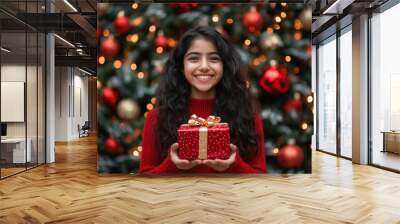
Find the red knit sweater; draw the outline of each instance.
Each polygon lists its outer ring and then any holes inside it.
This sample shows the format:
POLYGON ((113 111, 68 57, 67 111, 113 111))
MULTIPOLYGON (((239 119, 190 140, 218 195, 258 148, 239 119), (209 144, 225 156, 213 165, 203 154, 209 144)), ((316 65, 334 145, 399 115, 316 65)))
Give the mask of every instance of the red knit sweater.
MULTIPOLYGON (((154 132, 157 125, 157 109, 148 113, 145 122, 143 133, 143 140, 140 167, 140 172, 147 174, 176 173, 220 173, 209 167, 203 164, 201 164, 189 170, 179 170, 172 161, 169 154, 162 160, 159 159, 158 153, 159 151, 156 144, 156 136, 154 132)), ((266 165, 264 151, 264 137, 262 121, 258 113, 255 118, 255 125, 258 136, 258 143, 259 147, 258 154, 249 162, 243 161, 238 152, 236 154, 235 162, 226 170, 221 173, 264 173, 266 172, 266 165)), ((189 113, 204 117, 211 115, 213 108, 213 100, 189 99, 189 113)))

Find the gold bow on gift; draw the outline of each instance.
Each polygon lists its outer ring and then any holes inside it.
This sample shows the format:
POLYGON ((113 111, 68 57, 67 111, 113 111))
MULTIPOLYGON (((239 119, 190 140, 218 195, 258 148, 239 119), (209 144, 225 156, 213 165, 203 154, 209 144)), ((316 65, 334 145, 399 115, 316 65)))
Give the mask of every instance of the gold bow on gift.
POLYGON ((199 117, 195 114, 193 114, 188 121, 188 124, 191 126, 196 126, 211 127, 218 123, 220 123, 221 119, 220 117, 211 115, 209 116, 205 119, 201 117, 199 117))
POLYGON ((199 150, 198 159, 202 160, 207 159, 207 148, 208 142, 207 144, 208 134, 208 127, 211 127, 219 123, 220 123, 221 119, 220 117, 214 116, 209 116, 205 119, 194 114, 189 118, 188 124, 191 126, 200 126, 199 131, 199 150))

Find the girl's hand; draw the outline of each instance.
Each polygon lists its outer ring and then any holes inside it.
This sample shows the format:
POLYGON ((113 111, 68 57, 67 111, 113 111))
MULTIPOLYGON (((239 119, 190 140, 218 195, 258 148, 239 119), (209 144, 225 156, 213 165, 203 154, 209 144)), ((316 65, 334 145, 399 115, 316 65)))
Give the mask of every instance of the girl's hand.
POLYGON ((202 163, 210 167, 219 172, 227 170, 235 161, 236 157, 237 146, 230 144, 231 152, 231 153, 230 157, 226 160, 217 159, 213 160, 203 160, 203 162, 202 163))
POLYGON ((184 170, 188 170, 202 163, 202 161, 200 160, 191 160, 193 161, 185 160, 181 160, 178 156, 177 151, 179 147, 178 143, 175 143, 171 145, 170 148, 171 161, 175 164, 178 169, 184 170))

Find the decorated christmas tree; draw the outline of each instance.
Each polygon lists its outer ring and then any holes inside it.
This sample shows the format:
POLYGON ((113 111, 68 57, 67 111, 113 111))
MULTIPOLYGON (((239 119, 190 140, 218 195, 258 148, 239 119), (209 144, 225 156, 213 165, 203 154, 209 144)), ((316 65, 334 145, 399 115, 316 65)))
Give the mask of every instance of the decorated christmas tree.
POLYGON ((99 172, 136 172, 140 161, 142 130, 146 114, 156 107, 155 91, 165 63, 171 50, 185 31, 195 26, 206 25, 214 27, 227 39, 232 42, 243 60, 248 77, 247 86, 258 99, 264 124, 265 146, 268 173, 311 173, 311 136, 313 132, 313 96, 311 90, 311 30, 311 8, 301 4, 272 3, 232 4, 223 3, 209 4, 189 3, 159 4, 118 4, 100 3, 98 7, 98 21, 97 36, 99 41, 98 68, 98 92, 99 96, 98 117, 98 151, 99 155, 98 168, 99 172))

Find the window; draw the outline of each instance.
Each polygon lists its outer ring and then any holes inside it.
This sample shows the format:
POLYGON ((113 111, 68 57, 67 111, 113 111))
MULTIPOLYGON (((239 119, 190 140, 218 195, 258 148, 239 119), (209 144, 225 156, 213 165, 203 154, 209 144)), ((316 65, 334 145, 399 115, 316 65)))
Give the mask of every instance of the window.
POLYGON ((318 100, 317 104, 318 110, 318 149, 332 153, 336 153, 336 83, 336 36, 331 36, 326 42, 321 44, 318 49, 318 100))
POLYGON ((400 170, 400 106, 399 102, 400 88, 400 68, 398 60, 398 52, 400 52, 400 46, 398 42, 400 38, 400 33, 395 28, 400 20, 400 5, 397 5, 381 13, 374 15, 371 19, 371 95, 370 103, 371 105, 371 117, 372 163, 378 165, 393 169, 400 170))
POLYGON ((345 157, 352 158, 352 38, 351 25, 343 30, 340 39, 340 154, 345 157))

